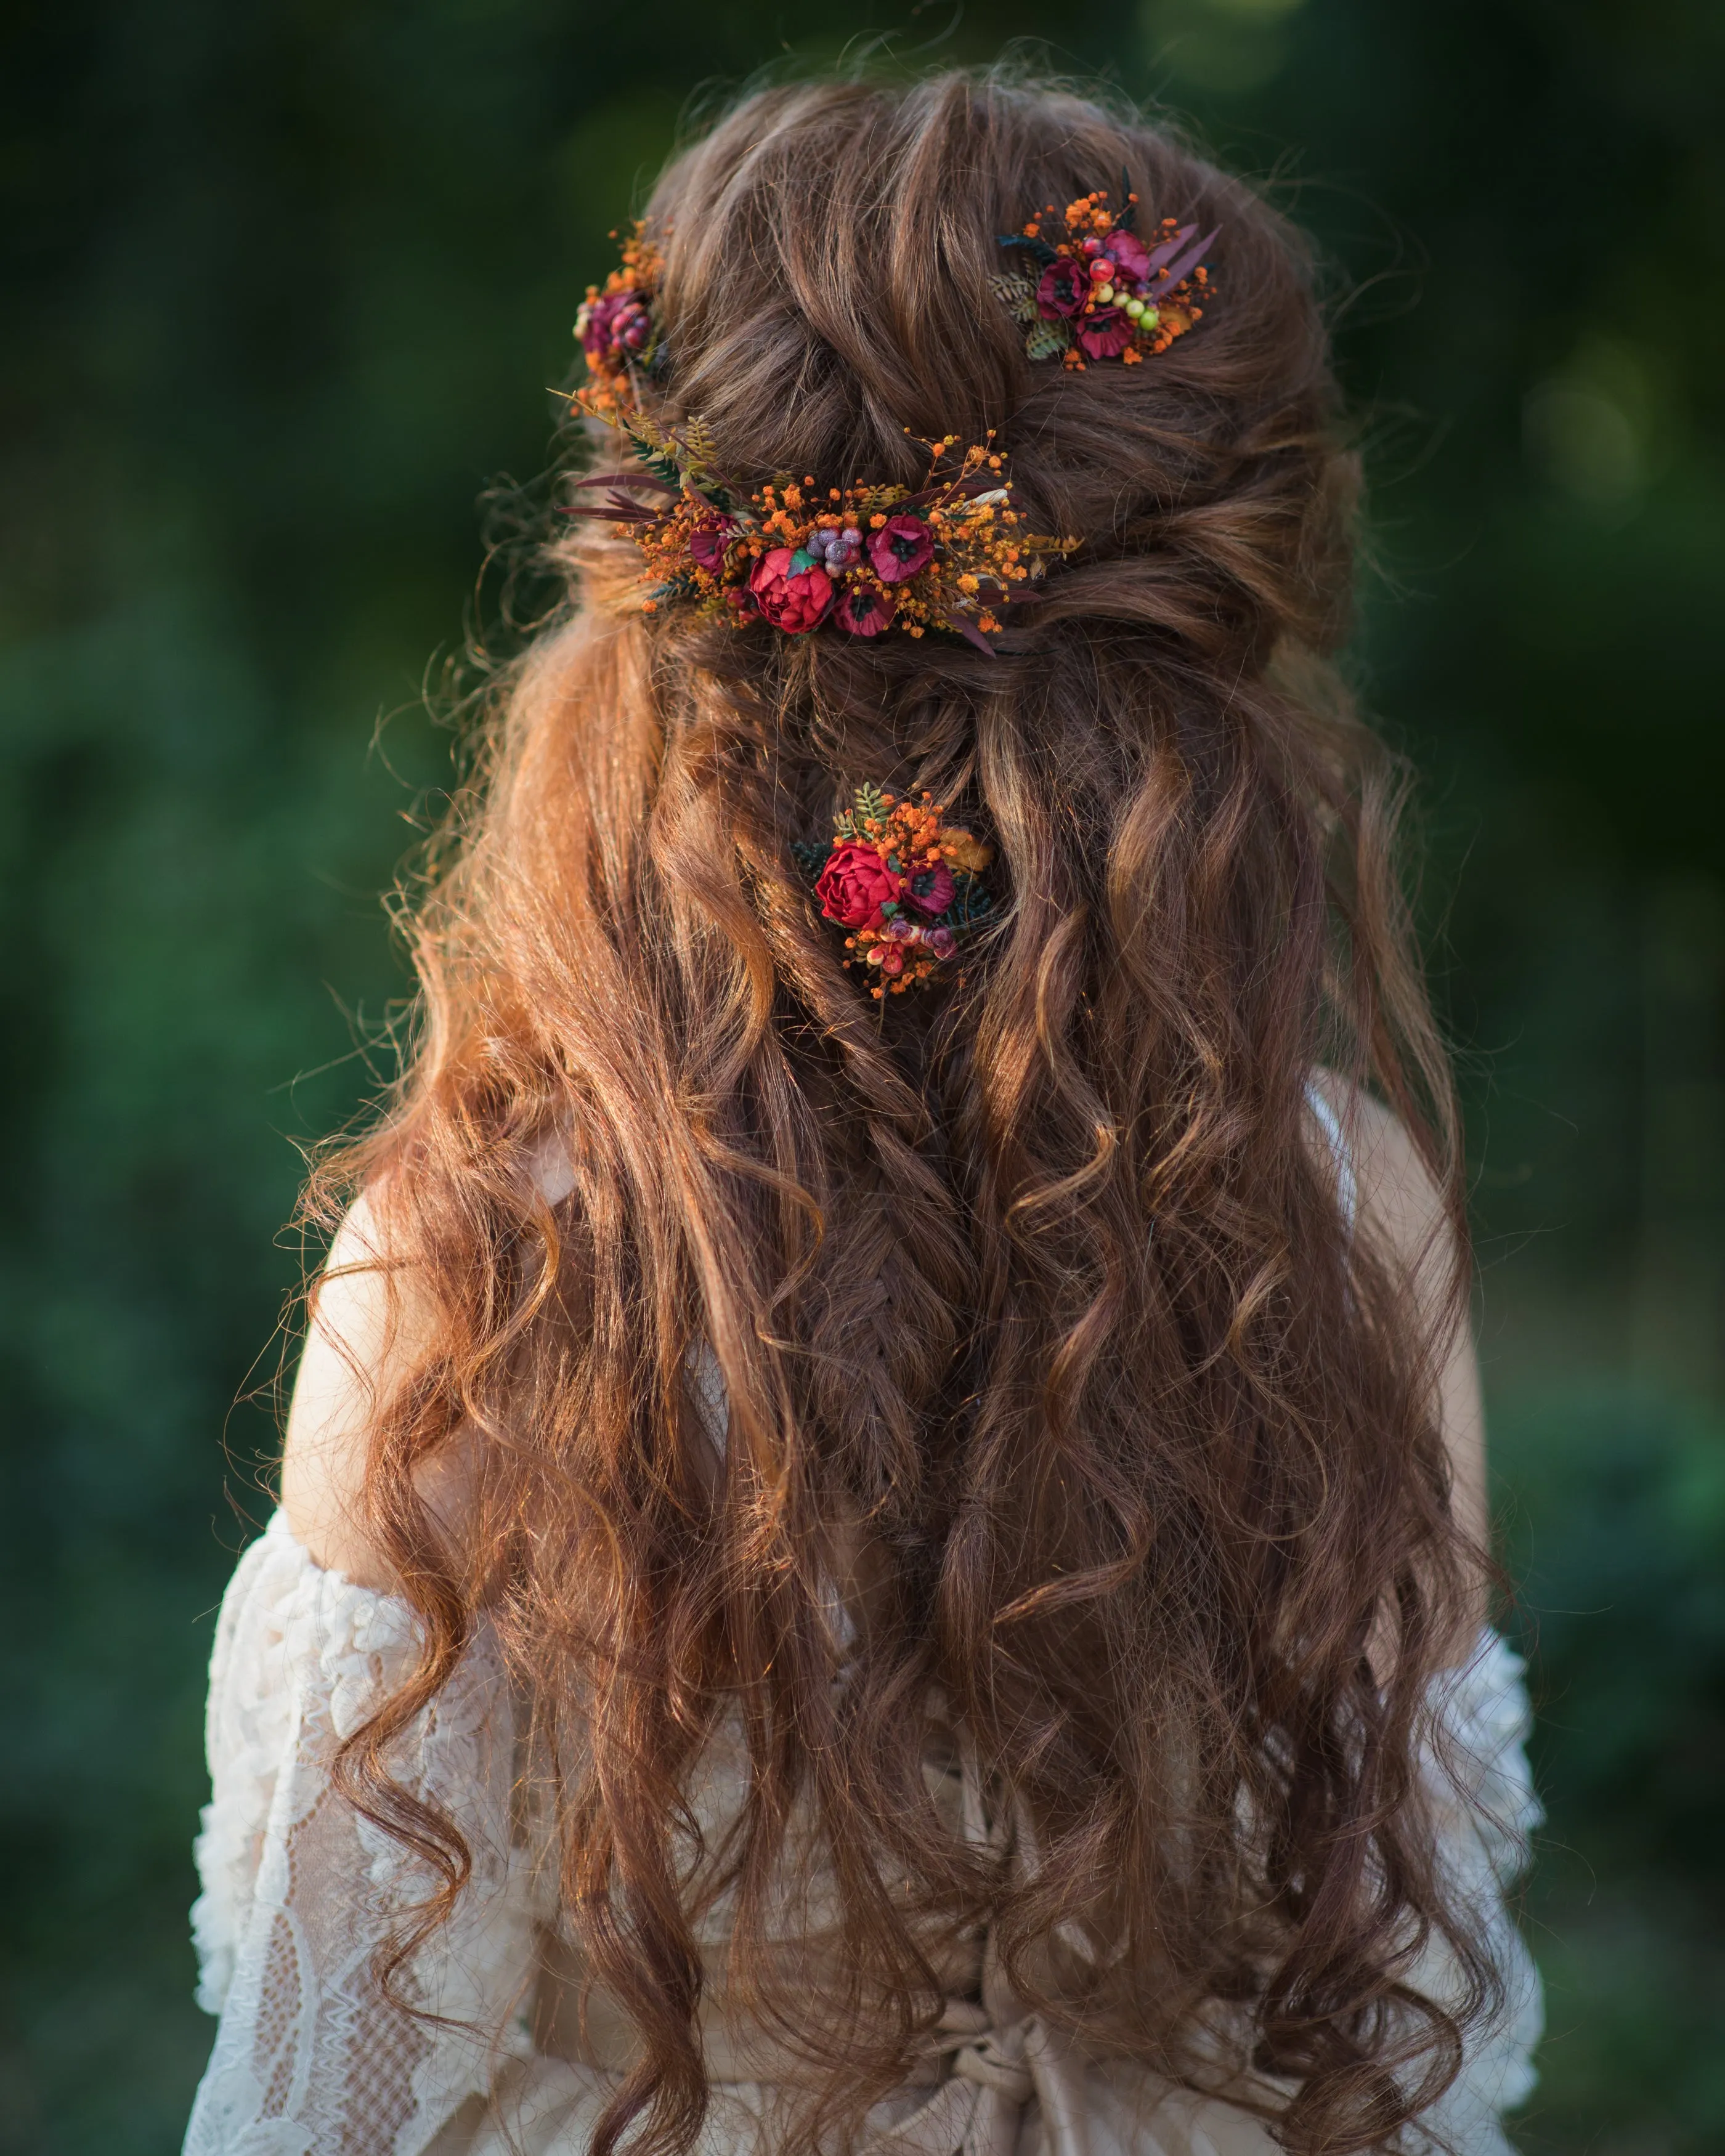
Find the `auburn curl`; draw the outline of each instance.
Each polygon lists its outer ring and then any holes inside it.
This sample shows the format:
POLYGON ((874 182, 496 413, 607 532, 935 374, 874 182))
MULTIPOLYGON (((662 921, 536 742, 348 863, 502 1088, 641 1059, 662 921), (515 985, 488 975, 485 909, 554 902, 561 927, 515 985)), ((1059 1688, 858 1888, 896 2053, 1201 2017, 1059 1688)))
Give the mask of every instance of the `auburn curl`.
POLYGON ((814 2071, 792 2140, 812 2144, 895 2085, 940 2003, 931 1938, 993 1920, 1019 1993, 1085 2046, 1206 2086, 1246 2065, 1287 2148, 1375 2148, 1446 2084, 1491 1978, 1436 1872, 1415 1789, 1420 1702, 1461 1624, 1474 1561, 1452 1517, 1425 1337, 1394 1265, 1343 1221, 1304 1096, 1315 1065, 1375 1092, 1413 1132, 1463 1232, 1450 1081, 1413 959, 1396 875, 1397 767, 1353 712, 1330 659, 1348 625, 1355 487, 1307 246, 1258 196, 1132 113, 1003 74, 948 73, 906 88, 841 81, 755 94, 671 164, 651 198, 669 362, 651 392, 664 424, 703 418, 727 470, 915 483, 922 437, 999 435, 1035 526, 1084 540, 988 657, 954 639, 791 637, 633 606, 634 548, 587 532, 547 542, 569 596, 490 690, 480 765, 408 918, 423 1019, 407 1071, 376 1130, 326 1159, 311 1191, 316 1216, 367 1188, 434 1342, 374 1419, 367 1517, 424 1624, 423 1668, 347 1748, 346 1786, 440 1877, 398 1953, 408 1962, 467 1875, 460 1830, 391 1782, 389 1749, 488 1614, 532 1700, 553 1774, 564 1922, 639 2040, 598 2144, 680 2156, 705 2115, 696 1922, 722 1885, 736 1897, 728 1989, 801 2046, 814 2071), (1224 228, 1202 327, 1137 367, 1036 367, 990 289, 999 233, 1124 171, 1149 208, 1224 228), (885 1009, 860 993, 793 855, 863 781, 936 798, 995 847, 995 919, 948 985, 885 1009), (1009 1875, 943 1826, 922 1775, 927 1703, 936 1697, 1034 1825, 1040 1862, 1009 1875), (814 1820, 839 1882, 831 1994, 786 1975, 769 1933, 772 1887, 794 1818, 814 1820), (741 1717, 752 1774, 736 1834, 691 1868, 687 1778, 722 1714, 741 1717), (427 1463, 459 1444, 474 1460, 471 1507, 441 1526, 420 1495, 427 1463), (1432 1936, 1464 1972, 1461 2006, 1419 1996, 1406 1973, 1432 1936), (706 1343, 729 1396, 722 1447, 691 1409, 690 1369, 706 1343), (846 1681, 836 1686, 830 1582, 865 1582, 846 1681))

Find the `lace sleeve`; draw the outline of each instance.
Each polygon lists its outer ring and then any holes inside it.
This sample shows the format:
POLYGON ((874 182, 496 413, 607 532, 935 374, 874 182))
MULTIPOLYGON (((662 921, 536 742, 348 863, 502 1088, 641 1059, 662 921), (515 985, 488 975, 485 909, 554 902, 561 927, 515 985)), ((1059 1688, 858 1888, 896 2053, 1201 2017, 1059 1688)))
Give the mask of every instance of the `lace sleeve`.
POLYGON ((192 1917, 200 1965, 199 2001, 221 2019, 185 2139, 185 2156, 416 2156, 465 2098, 485 2093, 501 2057, 526 2046, 516 2020, 534 1956, 530 1864, 511 1844, 515 1723, 508 1683, 494 1641, 481 1633, 445 1689, 415 1725, 395 1763, 398 1779, 457 1819, 473 1852, 474 1872, 452 1921, 414 1964, 408 1984, 414 2005, 439 2020, 406 2012, 383 1999, 372 1977, 372 1959, 394 1909, 424 1893, 427 1878, 397 1844, 336 1796, 327 1779, 334 1750, 415 1653, 415 1624, 408 1605, 317 1568, 277 1515, 241 1562, 223 1602, 213 1657, 208 1737, 213 1793, 196 1848, 202 1890, 192 1917))
POLYGON ((1445 2097, 1421 2121, 1433 2130, 1430 2145, 1455 2149, 1466 2156, 1512 2156, 1501 2118, 1524 2101, 1537 2082, 1532 2057, 1544 2029, 1540 1978, 1507 1903, 1507 1893, 1527 1864, 1532 1834, 1543 1820, 1523 1747, 1532 1723, 1522 1662, 1496 1633, 1486 1632, 1471 1662, 1441 1681, 1435 1696, 1424 1766, 1428 1797, 1436 1818, 1442 1859, 1456 1895, 1473 1912, 1502 1984, 1502 1999, 1496 2016, 1468 2034, 1462 2072, 1445 2097))

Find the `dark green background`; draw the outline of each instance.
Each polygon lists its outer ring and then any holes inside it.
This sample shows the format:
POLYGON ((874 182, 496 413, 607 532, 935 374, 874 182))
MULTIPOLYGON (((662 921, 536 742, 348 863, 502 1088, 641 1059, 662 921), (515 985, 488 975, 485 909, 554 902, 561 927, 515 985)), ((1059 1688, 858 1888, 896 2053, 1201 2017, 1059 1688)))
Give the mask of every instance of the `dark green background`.
POLYGON ((5 1877, 0 2150, 128 2156, 174 2149, 210 2030, 192 2005, 185 1919, 210 1620, 270 1441, 271 1329, 298 1258, 282 1236, 305 1139, 350 1113, 372 1079, 356 1046, 403 989, 376 898, 449 752, 418 702, 424 670, 458 647, 479 564, 481 487, 541 468, 575 301, 697 87, 828 58, 865 31, 978 59, 1017 36, 1057 36, 1061 59, 1165 98, 1317 228, 1337 265, 1346 378, 1370 423, 1375 541, 1360 660, 1375 708, 1426 771, 1427 911, 1437 986, 1465 1060, 1484 1275, 1484 1337, 1507 1543, 1538 1653, 1538 1765, 1552 1819, 1529 1908, 1551 1994, 1543 2084, 1520 2129, 1528 2148, 1657 2156, 1725 2148, 1725 1389, 1718 1331, 1725 1256, 1725 853, 1717 804, 1725 760, 1713 648, 1725 541, 1720 354, 1725 348, 1725 14, 1700 0, 1087 0, 1044 17, 1011 0, 948 12, 510 0, 75 0, 19 11, 0 35, 0 227, 13 305, 0 352, 5 421, 0 824, 8 1006, 0 1301, 5 1877))

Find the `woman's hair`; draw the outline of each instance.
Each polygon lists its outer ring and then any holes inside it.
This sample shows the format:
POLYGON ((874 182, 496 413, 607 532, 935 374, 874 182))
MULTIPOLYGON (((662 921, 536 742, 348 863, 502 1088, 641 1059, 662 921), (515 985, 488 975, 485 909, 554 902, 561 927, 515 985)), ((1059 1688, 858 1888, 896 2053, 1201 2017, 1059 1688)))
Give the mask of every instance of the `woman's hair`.
POLYGON ((313 1205, 369 1190, 396 1287, 429 1316, 429 1346, 374 1411, 367 1517, 424 1625, 424 1666, 347 1748, 346 1786, 441 1875, 403 1956, 445 1914, 469 1866, 459 1826, 391 1782, 392 1747, 486 1618, 533 1699, 553 1778, 565 1920, 638 2043, 595 2147, 686 2151, 705 2114, 699 1927, 727 1894, 726 1993, 798 2050, 810 2093, 789 2138, 841 2128, 895 2084, 941 2010, 937 1942, 991 1922, 1021 1998, 1086 2048, 1209 2087, 1240 2068, 1293 2151, 1375 2148, 1447 2084, 1491 1976, 1439 1877, 1417 1784, 1422 1695, 1456 1641, 1474 1562, 1452 1515, 1429 1337, 1393 1256, 1348 1224, 1307 1099, 1314 1068, 1374 1092, 1414 1136, 1463 1236, 1449 1079, 1412 957, 1392 843, 1399 781, 1329 664, 1348 621, 1355 493, 1308 246, 1260 197, 1133 114, 1031 81, 952 72, 905 88, 845 80, 756 93, 670 165, 650 200, 667 357, 648 395, 662 424, 701 418, 727 472, 918 485, 924 437, 999 434, 1032 528, 1082 540, 991 657, 953 637, 793 635, 631 603, 634 550, 609 531, 549 546, 569 595, 490 690, 480 765, 409 918, 422 1018, 408 1069, 379 1127, 325 1165, 313 1205), (1126 172, 1148 213, 1221 228, 1202 324, 1142 366, 1034 364, 990 281, 1007 264, 995 236, 1126 172), (942 985, 881 1005, 859 988, 794 857, 862 781, 932 794, 996 849, 994 923, 942 985), (922 1771, 932 1701, 1027 1829, 1012 1864, 954 1834, 922 1771), (773 1950, 780 1866, 809 1821, 837 1881, 820 1982, 773 1950), (723 1845, 699 1851, 690 1777, 723 1717, 747 1743, 746 1801, 723 1845), (458 1444, 473 1450, 474 1502, 452 1526, 423 1500, 427 1464, 458 1444), (1414 1958, 1435 1943, 1462 1975, 1448 2009, 1413 1988, 1414 1958), (711 1354, 729 1404, 721 1445, 696 1409, 691 1373, 711 1354), (845 1568, 866 1580, 843 1654, 829 1613, 845 1568))

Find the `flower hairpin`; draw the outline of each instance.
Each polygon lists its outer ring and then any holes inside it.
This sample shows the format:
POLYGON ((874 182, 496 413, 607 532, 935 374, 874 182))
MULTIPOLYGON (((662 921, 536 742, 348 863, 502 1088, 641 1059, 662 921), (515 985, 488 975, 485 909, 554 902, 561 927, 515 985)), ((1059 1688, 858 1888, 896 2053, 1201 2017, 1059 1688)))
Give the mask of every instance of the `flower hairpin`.
POLYGON ((1052 204, 1015 234, 998 236, 1000 248, 1027 257, 1037 275, 1000 275, 991 280, 998 297, 1025 330, 1025 351, 1033 362, 1060 357, 1065 366, 1081 371, 1088 362, 1116 358, 1130 366, 1164 351, 1201 317, 1210 286, 1203 259, 1219 235, 1219 228, 1195 240, 1196 225, 1164 218, 1150 246, 1137 233, 1138 198, 1122 182, 1123 207, 1117 215, 1108 209, 1106 192, 1091 192, 1069 203, 1061 217, 1052 204))
POLYGON ((741 626, 758 619, 793 636, 827 625, 867 639, 896 629, 921 638, 930 628, 956 632, 988 653, 1008 606, 1028 595, 1027 587, 1080 542, 1028 531, 1006 475, 1006 455, 987 444, 957 450, 956 436, 922 444, 931 453, 928 475, 921 489, 890 485, 837 487, 782 477, 752 490, 715 470, 713 443, 698 418, 679 434, 638 412, 620 418, 588 394, 577 399, 619 426, 637 451, 639 467, 578 480, 578 488, 609 488, 604 506, 572 507, 567 513, 614 521, 627 527, 644 561, 644 612, 678 602, 741 626))
POLYGON ((944 806, 926 792, 914 802, 866 784, 856 790, 852 809, 836 817, 830 845, 795 847, 798 860, 814 880, 822 916, 846 929, 845 965, 873 975, 870 993, 876 1001, 923 983, 992 911, 991 896, 978 879, 993 860, 993 850, 966 829, 943 825, 944 806))
POLYGON ((656 294, 664 264, 658 245, 646 236, 644 224, 638 221, 621 243, 621 265, 610 272, 603 288, 591 285, 574 323, 574 334, 581 346, 589 376, 581 398, 588 408, 612 418, 635 408, 639 402, 637 377, 652 373, 663 355, 656 294))

